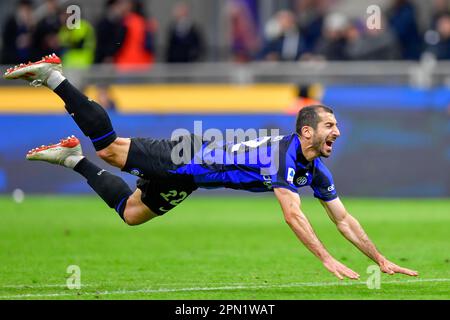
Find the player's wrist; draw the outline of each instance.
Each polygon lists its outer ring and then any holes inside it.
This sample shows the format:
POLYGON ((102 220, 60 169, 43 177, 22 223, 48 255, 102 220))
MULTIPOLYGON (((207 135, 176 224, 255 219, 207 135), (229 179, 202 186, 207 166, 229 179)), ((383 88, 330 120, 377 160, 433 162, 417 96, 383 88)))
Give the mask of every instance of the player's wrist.
POLYGON ((386 262, 387 260, 384 256, 380 255, 377 255, 375 259, 375 262, 379 265, 380 265, 386 262))
POLYGON ((330 254, 324 254, 321 256, 319 256, 319 258, 322 262, 323 263, 327 263, 331 262, 335 260, 330 254))

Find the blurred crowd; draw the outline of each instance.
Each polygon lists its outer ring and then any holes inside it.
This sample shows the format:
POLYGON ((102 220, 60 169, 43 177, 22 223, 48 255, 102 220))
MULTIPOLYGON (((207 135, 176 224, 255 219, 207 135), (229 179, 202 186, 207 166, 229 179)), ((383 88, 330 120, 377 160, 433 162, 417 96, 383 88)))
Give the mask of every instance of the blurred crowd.
MULTIPOLYGON (((258 14, 258 0, 227 0, 223 10, 227 27, 228 59, 241 62, 260 60, 279 61, 290 61, 320 59, 331 60, 418 60, 424 52, 430 52, 438 59, 450 59, 450 12, 447 0, 433 0, 431 22, 424 29, 417 21, 418 11, 414 3, 408 0, 392 0, 389 7, 381 15, 381 28, 369 29, 366 25, 367 15, 356 18, 331 10, 329 0, 293 0, 288 8, 278 11, 267 21, 262 21, 258 14)), ((2 42, 1 63, 10 64, 37 59, 54 51, 62 57, 67 67, 83 69, 94 63, 113 63, 121 70, 141 70, 158 60, 165 62, 193 62, 206 60, 210 49, 205 40, 206 33, 192 17, 189 5, 185 3, 176 3, 172 9, 170 24, 165 35, 161 35, 157 18, 148 15, 144 0, 106 0, 100 17, 93 21, 87 21, 82 17, 74 29, 67 22, 71 15, 58 0, 18 0, 15 8, 2 27, 2 42), (165 48, 157 54, 156 36, 165 38, 165 48)))
POLYGON ((426 52, 432 53, 437 59, 450 59, 450 8, 448 0, 438 0, 430 1, 427 5, 432 6, 432 15, 429 25, 421 28, 418 19, 418 10, 412 1, 406 0, 392 0, 389 7, 382 11, 380 17, 381 28, 367 28, 367 16, 352 17, 340 12, 333 12, 330 8, 331 1, 325 0, 294 0, 292 10, 282 10, 276 13, 264 26, 261 49, 256 51, 237 52, 235 56, 240 60, 249 60, 258 59, 262 60, 289 61, 318 59, 333 60, 417 60, 426 52))
MULTIPOLYGON (((155 39, 158 29, 158 22, 153 17, 147 17, 145 7, 145 1, 133 0, 105 0, 103 15, 93 22, 81 18, 75 26, 71 11, 67 12, 67 6, 61 6, 59 0, 40 0, 41 9, 38 13, 33 0, 19 0, 13 13, 8 17, 2 30, 2 45, 1 64, 14 64, 25 61, 39 59, 43 56, 54 52, 62 57, 66 67, 82 69, 87 68, 94 63, 115 63, 119 69, 126 71, 135 69, 141 70, 155 61, 155 39)), ((168 45, 165 54, 167 62, 187 62, 199 60, 203 51, 202 37, 190 18, 189 5, 179 2, 173 9, 173 20, 169 28, 168 45)))

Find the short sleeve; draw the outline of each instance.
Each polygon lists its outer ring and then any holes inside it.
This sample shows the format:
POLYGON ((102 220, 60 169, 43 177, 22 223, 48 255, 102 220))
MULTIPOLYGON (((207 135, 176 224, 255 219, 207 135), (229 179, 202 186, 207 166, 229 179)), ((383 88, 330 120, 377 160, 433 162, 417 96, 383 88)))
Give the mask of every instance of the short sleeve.
POLYGON ((312 190, 313 189, 314 193, 314 197, 315 197, 324 201, 330 201, 336 199, 338 196, 335 187, 331 172, 329 170, 322 162, 319 157, 315 163, 315 167, 313 179, 311 185, 312 190))

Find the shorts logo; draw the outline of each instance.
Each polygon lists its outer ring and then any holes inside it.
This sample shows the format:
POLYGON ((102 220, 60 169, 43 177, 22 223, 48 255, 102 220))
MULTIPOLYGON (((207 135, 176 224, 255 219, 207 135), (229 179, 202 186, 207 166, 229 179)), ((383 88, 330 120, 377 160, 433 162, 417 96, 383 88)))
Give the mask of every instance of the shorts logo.
POLYGON ((328 192, 329 190, 330 192, 335 190, 335 188, 334 184, 333 184, 327 188, 328 192))
POLYGON ((297 178, 296 183, 301 186, 306 184, 308 181, 307 177, 306 176, 302 176, 302 177, 297 178))
POLYGON ((287 181, 288 182, 292 183, 294 180, 295 173, 295 169, 291 168, 288 168, 287 181))
POLYGON ((135 169, 131 169, 130 174, 137 176, 141 176, 142 175, 139 169, 133 168, 135 169))

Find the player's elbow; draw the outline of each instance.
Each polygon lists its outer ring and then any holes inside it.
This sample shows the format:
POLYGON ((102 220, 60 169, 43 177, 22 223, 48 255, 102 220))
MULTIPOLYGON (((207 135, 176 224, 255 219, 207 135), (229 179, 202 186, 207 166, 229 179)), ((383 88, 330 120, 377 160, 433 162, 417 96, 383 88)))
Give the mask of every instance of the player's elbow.
POLYGON ((355 224, 356 220, 353 218, 347 213, 341 218, 336 220, 336 226, 337 228, 340 232, 345 234, 348 230, 350 230, 352 225, 355 224))
POLYGON ((349 224, 347 222, 343 221, 338 221, 340 222, 336 222, 336 226, 339 232, 343 233, 344 235, 349 229, 349 224))

